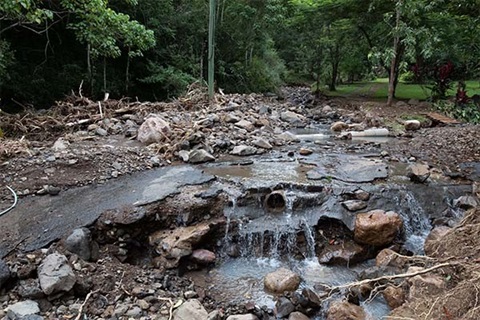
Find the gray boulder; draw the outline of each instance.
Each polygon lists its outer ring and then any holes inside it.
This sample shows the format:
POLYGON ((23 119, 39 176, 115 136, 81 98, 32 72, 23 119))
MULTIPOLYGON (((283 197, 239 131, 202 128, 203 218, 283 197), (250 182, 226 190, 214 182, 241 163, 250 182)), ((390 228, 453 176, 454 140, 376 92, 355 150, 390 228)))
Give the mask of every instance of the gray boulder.
POLYGON ((23 318, 30 315, 34 315, 40 313, 40 309, 38 303, 32 300, 26 300, 14 304, 9 306, 6 310, 7 312, 7 319, 14 319, 23 318))
POLYGON ((191 299, 184 303, 178 308, 174 311, 173 316, 173 320, 206 320, 208 317, 208 313, 202 305, 197 299, 191 299))
POLYGON ((38 276, 42 290, 45 294, 50 295, 59 292, 68 291, 72 289, 76 281, 76 277, 65 256, 58 253, 53 253, 46 257, 38 268, 38 276))
POLYGON ((235 146, 233 150, 233 151, 230 152, 230 154, 235 155, 243 156, 247 156, 256 154, 257 150, 257 148, 249 146, 243 145, 239 145, 241 146, 235 146))
POLYGON ((215 157, 203 149, 199 149, 190 152, 188 157, 188 161, 193 164, 202 163, 213 161, 215 160, 215 157))

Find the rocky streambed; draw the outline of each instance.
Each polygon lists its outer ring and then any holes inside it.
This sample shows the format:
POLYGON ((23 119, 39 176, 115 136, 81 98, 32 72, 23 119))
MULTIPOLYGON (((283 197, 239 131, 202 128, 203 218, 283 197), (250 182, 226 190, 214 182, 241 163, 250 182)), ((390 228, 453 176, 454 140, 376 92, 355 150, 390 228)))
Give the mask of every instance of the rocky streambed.
MULTIPOLYGON (((428 301, 428 297, 461 282, 462 276, 452 254, 442 257, 441 239, 452 239, 465 212, 468 218, 479 202, 474 170, 447 172, 419 161, 420 154, 405 151, 405 137, 419 138, 422 129, 411 123, 402 123, 403 129, 388 127, 389 136, 365 136, 353 134, 383 123, 376 115, 315 101, 308 93, 296 90, 287 99, 234 96, 224 97, 213 107, 176 111, 168 105, 136 105, 139 109, 121 108, 111 109, 110 119, 69 119, 73 131, 50 140, 30 141, 8 140, 11 145, 1 173, 3 182, 14 187, 21 200, 13 210, 0 216, 0 316, 10 319, 297 319, 376 319, 391 314, 397 318, 410 313, 416 301, 428 301), (125 136, 139 137, 148 147, 125 136), (166 165, 177 160, 189 164, 166 165), (345 131, 337 135, 329 129, 345 131)), ((465 314, 449 305, 438 308, 444 315, 465 314)), ((2 202, 6 205, 10 199, 6 190, 2 202)), ((468 254, 468 259, 475 261, 475 255, 468 254)), ((474 300, 467 309, 476 307, 474 300)))

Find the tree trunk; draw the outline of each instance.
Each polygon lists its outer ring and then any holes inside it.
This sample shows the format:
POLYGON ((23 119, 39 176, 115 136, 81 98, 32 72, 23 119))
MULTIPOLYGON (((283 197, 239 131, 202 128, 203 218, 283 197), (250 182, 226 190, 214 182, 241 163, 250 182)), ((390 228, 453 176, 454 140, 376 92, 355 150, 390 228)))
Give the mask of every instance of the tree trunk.
POLYGON ((93 90, 93 75, 91 61, 91 57, 90 52, 91 48, 89 43, 87 46, 87 71, 88 83, 90 94, 92 94, 93 90))
POLYGON ((104 94, 107 93, 107 83, 106 66, 106 59, 104 56, 103 63, 103 90, 104 94))
POLYGON ((125 76, 125 95, 129 96, 128 95, 129 89, 129 75, 130 61, 130 57, 129 52, 130 54, 130 48, 128 48, 127 55, 126 69, 125 76))
POLYGON ((399 54, 400 42, 400 36, 398 33, 398 29, 400 25, 401 11, 402 0, 399 0, 396 6, 396 21, 394 39, 394 44, 393 49, 394 55, 393 55, 390 67, 388 93, 387 106, 392 106, 395 94, 396 84, 396 79, 399 79, 397 74, 398 70, 397 64, 398 65, 400 58, 399 54))

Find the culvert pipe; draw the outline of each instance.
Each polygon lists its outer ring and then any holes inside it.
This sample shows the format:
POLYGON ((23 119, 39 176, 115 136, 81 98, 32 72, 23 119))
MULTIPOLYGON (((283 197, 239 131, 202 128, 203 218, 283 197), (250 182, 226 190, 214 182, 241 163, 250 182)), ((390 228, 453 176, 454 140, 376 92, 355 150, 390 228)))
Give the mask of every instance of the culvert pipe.
POLYGON ((285 211, 287 202, 285 194, 286 193, 282 190, 276 190, 266 195, 264 202, 264 208, 269 212, 276 213, 280 213, 285 211))

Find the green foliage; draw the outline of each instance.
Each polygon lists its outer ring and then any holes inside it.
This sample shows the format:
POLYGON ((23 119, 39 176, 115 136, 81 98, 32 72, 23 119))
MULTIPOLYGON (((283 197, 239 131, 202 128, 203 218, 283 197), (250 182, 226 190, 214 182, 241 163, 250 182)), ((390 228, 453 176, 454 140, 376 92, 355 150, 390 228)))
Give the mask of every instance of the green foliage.
POLYGON ((403 73, 399 76, 399 80, 402 82, 407 83, 413 83, 415 80, 415 75, 412 71, 408 71, 403 73))
POLYGON ((436 109, 450 117, 463 121, 475 124, 480 124, 480 110, 479 106, 473 103, 469 103, 460 105, 456 105, 455 103, 444 100, 442 100, 435 103, 434 105, 436 109))
POLYGON ((150 75, 140 80, 141 82, 154 85, 158 89, 154 91, 157 91, 160 87, 170 97, 174 97, 179 95, 186 91, 188 85, 194 82, 196 79, 189 74, 182 71, 172 66, 163 67, 155 64, 150 61, 149 66, 150 75))
POLYGON ((0 86, 5 82, 9 80, 10 77, 8 73, 8 69, 14 62, 14 55, 12 51, 10 49, 10 45, 8 42, 0 40, 0 86))

